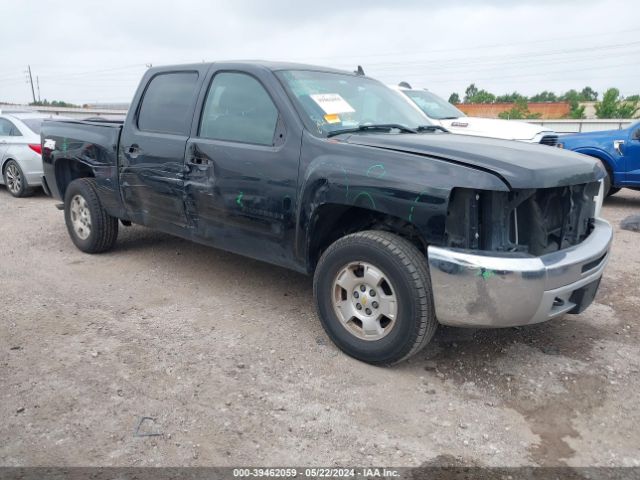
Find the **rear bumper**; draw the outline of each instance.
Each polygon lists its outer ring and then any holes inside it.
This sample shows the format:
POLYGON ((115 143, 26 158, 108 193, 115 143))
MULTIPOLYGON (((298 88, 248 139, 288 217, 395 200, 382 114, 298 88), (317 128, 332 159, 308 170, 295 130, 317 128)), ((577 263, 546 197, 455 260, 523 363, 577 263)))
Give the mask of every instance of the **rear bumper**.
POLYGON ((495 252, 485 255, 476 251, 429 247, 428 254, 436 315, 441 324, 454 326, 483 327, 508 327, 539 323, 566 313, 580 313, 592 302, 608 259, 612 235, 612 227, 603 219, 596 219, 594 229, 586 240, 573 247, 539 257, 495 256, 495 252))

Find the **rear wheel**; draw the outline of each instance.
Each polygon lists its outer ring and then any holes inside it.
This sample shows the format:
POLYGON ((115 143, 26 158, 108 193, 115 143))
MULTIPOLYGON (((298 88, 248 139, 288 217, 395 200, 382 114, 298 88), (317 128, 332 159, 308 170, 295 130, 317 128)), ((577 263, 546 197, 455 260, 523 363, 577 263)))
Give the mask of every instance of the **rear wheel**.
POLYGON ((15 160, 9 160, 6 164, 3 172, 4 178, 4 182, 10 194, 15 197, 25 197, 30 195, 34 192, 28 185, 21 168, 15 160))
POLYGON ((109 215, 103 207, 97 194, 95 180, 91 178, 81 178, 71 182, 66 190, 64 207, 66 227, 73 242, 80 250, 89 253, 97 253, 104 252, 112 248, 117 238, 118 230, 118 219, 109 215))
POLYGON ((425 256, 413 244, 398 236, 384 231, 366 231, 345 236, 330 246, 321 257, 314 276, 314 293, 317 309, 324 329, 337 346, 350 356, 372 364, 394 364, 416 354, 430 341, 437 327, 433 304, 429 273, 425 256))

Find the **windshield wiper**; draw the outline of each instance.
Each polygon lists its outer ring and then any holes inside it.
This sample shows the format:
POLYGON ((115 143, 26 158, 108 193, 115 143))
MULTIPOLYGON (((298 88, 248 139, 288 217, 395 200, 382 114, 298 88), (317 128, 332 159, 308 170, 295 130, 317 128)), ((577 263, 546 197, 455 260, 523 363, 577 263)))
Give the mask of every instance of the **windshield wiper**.
POLYGON ((459 118, 461 117, 455 116, 451 116, 447 117, 442 117, 438 119, 441 120, 450 120, 448 119, 454 120, 459 118))
POLYGON ((347 133, 353 133, 372 130, 380 130, 385 131, 398 130, 404 133, 417 133, 417 130, 413 129, 401 124, 395 124, 392 123, 388 124, 375 124, 361 125, 357 127, 345 129, 337 130, 328 133, 326 137, 331 137, 337 135, 347 133))
POLYGON ((415 128, 416 132, 432 132, 441 131, 447 133, 451 133, 447 129, 441 126, 437 125, 422 125, 415 128))

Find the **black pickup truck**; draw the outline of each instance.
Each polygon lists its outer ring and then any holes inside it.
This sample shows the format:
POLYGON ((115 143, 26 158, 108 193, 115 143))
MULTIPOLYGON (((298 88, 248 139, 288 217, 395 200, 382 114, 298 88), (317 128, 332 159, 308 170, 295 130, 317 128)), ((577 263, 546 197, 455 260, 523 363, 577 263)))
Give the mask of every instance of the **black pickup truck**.
POLYGON ((430 341, 438 324, 477 327, 503 327, 537 323, 568 313, 580 313, 593 299, 607 260, 613 229, 598 216, 603 169, 587 157, 544 146, 450 134, 429 124, 427 119, 380 82, 360 74, 297 64, 258 62, 229 62, 152 68, 143 77, 124 123, 67 121, 45 123, 41 132, 45 188, 64 201, 65 220, 70 237, 80 250, 94 254, 114 247, 119 225, 139 224, 312 275, 318 315, 328 335, 345 353, 371 363, 390 364, 410 357, 430 341))

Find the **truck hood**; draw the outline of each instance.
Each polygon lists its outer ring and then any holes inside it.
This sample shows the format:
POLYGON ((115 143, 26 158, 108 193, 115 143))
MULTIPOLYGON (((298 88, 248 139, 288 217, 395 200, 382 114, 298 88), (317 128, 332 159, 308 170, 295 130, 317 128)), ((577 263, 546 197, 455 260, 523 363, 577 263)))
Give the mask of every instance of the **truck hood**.
MULTIPOLYGON (((342 137, 348 144, 418 155, 464 165, 493 173, 499 177, 511 188, 547 188, 592 182, 603 177, 604 172, 597 162, 589 157, 561 149, 542 145, 477 137, 449 134, 425 133, 421 134, 357 133, 342 137)), ((391 159, 389 166, 394 165, 391 159)))
POLYGON ((559 136, 558 142, 563 144, 566 148, 570 148, 582 146, 589 146, 598 141, 605 141, 622 140, 627 138, 629 133, 628 129, 621 130, 617 129, 615 130, 610 130, 587 132, 563 135, 559 136))
POLYGON ((510 140, 519 140, 532 141, 539 134, 555 134, 542 126, 524 122, 498 119, 470 117, 461 117, 456 119, 446 119, 438 120, 442 126, 454 133, 510 140))

